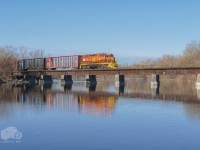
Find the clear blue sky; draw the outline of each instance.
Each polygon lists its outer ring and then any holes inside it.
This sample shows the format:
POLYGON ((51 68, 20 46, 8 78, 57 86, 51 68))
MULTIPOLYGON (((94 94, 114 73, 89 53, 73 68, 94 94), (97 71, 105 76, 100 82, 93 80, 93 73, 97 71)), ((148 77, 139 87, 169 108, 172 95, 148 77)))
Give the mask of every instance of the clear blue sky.
POLYGON ((200 0, 113 0, 0 0, 0 46, 10 45, 18 47, 21 46, 25 46, 31 48, 40 48, 45 50, 45 54, 60 55, 108 52, 114 53, 118 57, 122 56, 141 57, 158 57, 164 54, 178 54, 183 51, 187 43, 193 40, 200 40, 200 0))

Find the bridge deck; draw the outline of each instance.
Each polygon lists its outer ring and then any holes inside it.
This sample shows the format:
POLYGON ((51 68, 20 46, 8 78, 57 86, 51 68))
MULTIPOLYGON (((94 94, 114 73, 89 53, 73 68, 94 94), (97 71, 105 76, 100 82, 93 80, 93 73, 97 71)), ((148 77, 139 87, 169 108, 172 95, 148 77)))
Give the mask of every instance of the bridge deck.
MULTIPOLYGON (((131 68, 127 68, 119 69, 121 68, 115 69, 80 69, 62 70, 31 70, 19 72, 23 75, 54 75, 60 75, 67 74, 65 75, 72 74, 78 74, 82 75, 87 74, 102 75, 106 75, 123 74, 123 75, 132 74, 144 75, 153 74, 160 74, 164 75, 173 74, 189 75, 194 74, 199 74, 200 72, 200 67, 196 67, 191 68, 147 68, 139 69, 131 68)), ((15 72, 14 74, 16 74, 15 72)))

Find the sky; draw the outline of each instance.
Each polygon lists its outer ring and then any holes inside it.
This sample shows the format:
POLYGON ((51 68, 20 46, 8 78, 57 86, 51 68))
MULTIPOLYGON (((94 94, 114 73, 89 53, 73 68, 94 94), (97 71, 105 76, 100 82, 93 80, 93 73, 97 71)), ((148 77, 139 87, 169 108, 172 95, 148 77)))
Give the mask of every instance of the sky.
POLYGON ((135 58, 143 58, 147 57, 154 58, 167 54, 172 54, 176 55, 181 53, 189 42, 194 40, 199 42, 200 38, 200 0, 0 0, 0 46, 10 45, 16 47, 24 46, 30 48, 36 48, 43 49, 46 55, 52 55, 52 56, 81 54, 100 53, 112 53, 118 58, 122 57, 131 60, 135 58))

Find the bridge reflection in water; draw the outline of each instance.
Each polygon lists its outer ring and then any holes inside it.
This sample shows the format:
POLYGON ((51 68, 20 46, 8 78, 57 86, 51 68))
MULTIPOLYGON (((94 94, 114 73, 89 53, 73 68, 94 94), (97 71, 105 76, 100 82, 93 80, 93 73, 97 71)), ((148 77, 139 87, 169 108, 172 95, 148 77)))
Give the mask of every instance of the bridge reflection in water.
POLYGON ((115 87, 112 82, 99 82, 98 84, 86 86, 85 83, 77 83, 61 85, 58 83, 38 85, 35 86, 27 85, 16 86, 12 85, 4 85, 0 86, 1 93, 0 94, 0 111, 9 111, 5 104, 9 102, 9 108, 10 106, 10 102, 16 103, 16 102, 21 104, 22 109, 28 105, 29 107, 36 106, 42 110, 43 108, 51 110, 56 109, 71 111, 90 114, 111 116, 113 114, 119 98, 125 100, 130 98, 133 100, 143 99, 150 100, 174 101, 178 101, 181 102, 187 112, 191 116, 200 118, 200 90, 192 86, 185 86, 185 83, 179 83, 171 82, 164 83, 159 87, 155 88, 151 88, 148 82, 137 80, 126 82, 125 86, 115 87))

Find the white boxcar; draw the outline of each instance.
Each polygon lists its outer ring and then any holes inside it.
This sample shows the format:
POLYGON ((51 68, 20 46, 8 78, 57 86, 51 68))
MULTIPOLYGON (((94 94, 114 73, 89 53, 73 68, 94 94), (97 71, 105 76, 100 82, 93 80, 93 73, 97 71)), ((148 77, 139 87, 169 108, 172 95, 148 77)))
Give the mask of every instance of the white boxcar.
POLYGON ((66 56, 54 57, 50 57, 46 58, 46 69, 50 69, 63 68, 77 68, 79 67, 79 63, 80 57, 79 55, 74 55, 72 56, 66 56))

